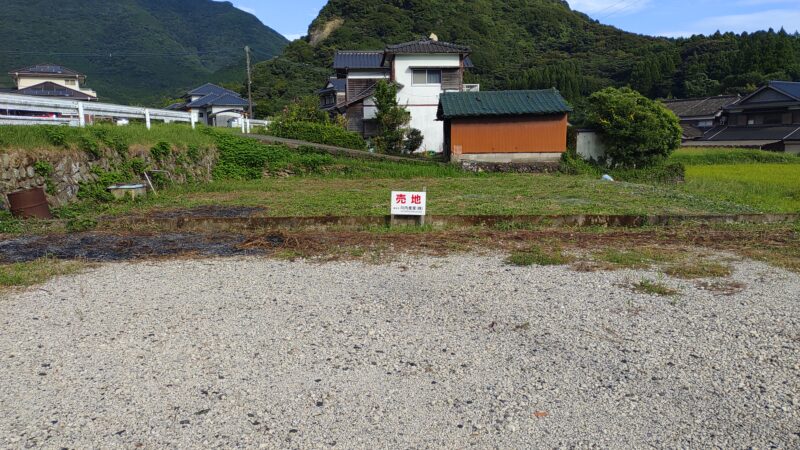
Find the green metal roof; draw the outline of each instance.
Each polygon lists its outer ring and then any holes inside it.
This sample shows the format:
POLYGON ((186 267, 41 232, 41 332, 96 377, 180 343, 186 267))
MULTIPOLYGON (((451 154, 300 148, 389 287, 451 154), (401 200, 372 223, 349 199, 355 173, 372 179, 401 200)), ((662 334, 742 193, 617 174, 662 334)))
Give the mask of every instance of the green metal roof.
POLYGON ((440 97, 438 116, 439 120, 462 117, 503 116, 561 114, 571 112, 572 108, 564 99, 556 89, 546 90, 493 91, 477 92, 444 92, 440 97))

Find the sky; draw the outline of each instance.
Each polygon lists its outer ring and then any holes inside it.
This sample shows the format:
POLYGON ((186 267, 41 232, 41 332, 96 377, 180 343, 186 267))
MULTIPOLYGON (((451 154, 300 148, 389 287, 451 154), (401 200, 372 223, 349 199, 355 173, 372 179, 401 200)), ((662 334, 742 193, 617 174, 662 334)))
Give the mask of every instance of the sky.
MULTIPOLYGON (((644 34, 673 37, 688 36, 695 34, 711 34, 717 31, 749 32, 771 28, 777 30, 783 27, 790 32, 800 31, 800 0, 567 0, 572 8, 587 14, 603 23, 616 26, 624 30, 644 34)), ((325 4, 324 0, 231 0, 238 8, 256 15, 264 23, 290 39, 296 39, 306 34, 308 26, 325 4)))

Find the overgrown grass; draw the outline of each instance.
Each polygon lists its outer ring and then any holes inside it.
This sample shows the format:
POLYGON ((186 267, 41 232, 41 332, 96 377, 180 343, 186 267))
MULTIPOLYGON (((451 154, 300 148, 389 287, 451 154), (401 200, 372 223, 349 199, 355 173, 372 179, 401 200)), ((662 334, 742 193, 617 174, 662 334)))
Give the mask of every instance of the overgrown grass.
POLYGON ((670 161, 682 163, 687 166, 733 164, 756 164, 761 163, 784 164, 800 164, 800 157, 792 154, 750 149, 714 148, 694 148, 688 147, 679 149, 671 155, 670 161))
POLYGON ((563 265, 568 263, 572 260, 559 249, 550 249, 534 246, 527 250, 515 251, 507 258, 507 263, 516 266, 534 266, 532 265, 544 266, 563 265))
POLYGON ((0 265, 0 292, 13 288, 26 287, 42 283, 53 277, 74 274, 80 272, 88 267, 87 263, 80 261, 66 261, 46 258, 30 262, 0 265))
POLYGON ((135 145, 152 146, 160 142, 166 142, 182 148, 193 146, 208 147, 215 145, 215 136, 193 129, 188 125, 154 123, 149 131, 143 124, 133 124, 126 126, 116 126, 108 124, 100 124, 83 128, 60 126, 0 126, 0 153, 11 150, 66 149, 73 149, 91 152, 97 144, 129 146, 135 145))

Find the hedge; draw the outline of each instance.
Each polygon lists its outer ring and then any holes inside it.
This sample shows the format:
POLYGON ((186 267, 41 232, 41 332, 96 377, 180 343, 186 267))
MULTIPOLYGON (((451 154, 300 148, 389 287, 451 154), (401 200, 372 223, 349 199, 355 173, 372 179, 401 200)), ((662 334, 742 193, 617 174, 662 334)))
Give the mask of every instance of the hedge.
POLYGON ((352 149, 365 150, 367 147, 366 141, 357 133, 346 130, 337 125, 308 122, 285 122, 277 121, 270 124, 266 131, 270 135, 277 137, 304 141, 352 149))

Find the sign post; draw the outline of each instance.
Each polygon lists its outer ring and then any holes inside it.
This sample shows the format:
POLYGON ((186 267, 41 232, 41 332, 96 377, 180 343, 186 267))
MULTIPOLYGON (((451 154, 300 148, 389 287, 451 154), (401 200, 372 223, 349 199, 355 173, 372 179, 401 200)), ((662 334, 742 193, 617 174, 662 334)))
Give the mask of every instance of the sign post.
POLYGON ((398 219, 405 218, 414 218, 419 225, 424 225, 426 215, 427 193, 424 189, 422 192, 399 191, 392 191, 390 200, 391 226, 397 225, 398 219))

